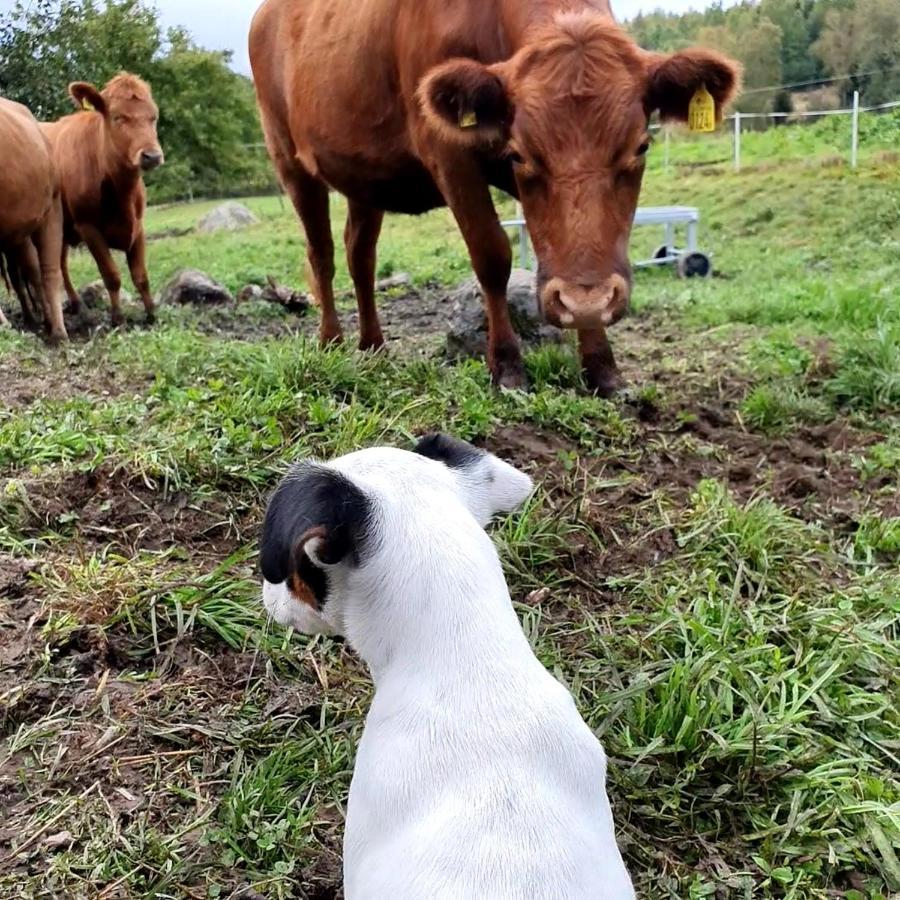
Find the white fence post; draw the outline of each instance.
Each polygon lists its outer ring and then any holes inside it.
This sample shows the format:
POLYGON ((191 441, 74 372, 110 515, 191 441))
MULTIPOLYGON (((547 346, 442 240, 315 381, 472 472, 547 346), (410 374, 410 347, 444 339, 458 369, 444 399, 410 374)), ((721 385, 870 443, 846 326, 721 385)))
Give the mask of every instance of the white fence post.
POLYGON ((741 115, 739 111, 735 111, 734 116, 734 171, 740 171, 741 167, 741 152, 740 148, 741 140, 741 128, 740 119, 741 115))
POLYGON ((853 94, 853 101, 851 127, 851 155, 850 160, 851 168, 855 169, 857 167, 858 149, 859 100, 859 91, 855 90, 853 94))

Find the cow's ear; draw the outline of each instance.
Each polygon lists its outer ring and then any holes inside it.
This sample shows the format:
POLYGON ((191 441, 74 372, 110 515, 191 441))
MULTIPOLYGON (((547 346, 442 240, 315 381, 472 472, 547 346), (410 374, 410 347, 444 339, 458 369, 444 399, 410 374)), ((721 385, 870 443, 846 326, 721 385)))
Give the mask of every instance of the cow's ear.
POLYGON ((507 141, 513 116, 513 105, 503 80, 494 69, 470 59, 454 59, 438 65, 429 71, 420 84, 417 94, 425 122, 436 135, 449 142, 469 146, 496 144, 503 145, 507 141))
POLYGON ((271 498, 267 509, 260 546, 260 565, 264 579, 271 584, 285 584, 295 599, 318 609, 326 603, 328 591, 328 569, 341 564, 358 565, 368 540, 373 514, 371 501, 354 482, 339 472, 322 465, 307 463, 297 466, 285 477, 271 498))
POLYGON ((648 54, 648 84, 645 104, 648 114, 658 109, 662 120, 688 121, 690 99, 703 86, 714 98, 717 121, 721 120, 724 108, 734 97, 739 90, 741 71, 739 64, 714 51, 698 48, 692 48, 670 54, 648 54))
POLYGON ((78 109, 93 110, 105 115, 107 111, 106 104, 100 92, 91 84, 84 82, 74 82, 69 85, 68 91, 70 96, 78 109))

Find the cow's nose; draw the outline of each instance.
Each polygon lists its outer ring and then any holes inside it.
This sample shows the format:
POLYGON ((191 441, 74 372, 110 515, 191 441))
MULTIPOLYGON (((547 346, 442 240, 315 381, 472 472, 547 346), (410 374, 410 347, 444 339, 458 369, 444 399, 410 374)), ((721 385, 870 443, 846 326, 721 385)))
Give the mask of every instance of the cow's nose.
POLYGON ((161 151, 151 150, 146 150, 141 152, 140 159, 141 170, 148 171, 160 166, 163 162, 164 157, 161 151))
POLYGON ((618 321, 626 311, 630 293, 628 280, 620 274, 614 274, 601 284, 588 286, 575 284, 559 278, 552 279, 544 286, 541 299, 547 321, 560 327, 584 330, 608 327, 618 321))

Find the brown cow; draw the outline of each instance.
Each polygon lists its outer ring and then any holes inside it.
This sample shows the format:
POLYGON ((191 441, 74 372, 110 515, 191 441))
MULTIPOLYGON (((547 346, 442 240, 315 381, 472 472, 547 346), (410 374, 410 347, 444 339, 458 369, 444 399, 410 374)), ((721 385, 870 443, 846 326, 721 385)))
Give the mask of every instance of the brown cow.
POLYGON ((9 289, 18 295, 26 323, 35 326, 37 318, 42 315, 50 343, 58 343, 68 339, 63 319, 61 296, 62 288, 59 262, 62 243, 62 208, 58 178, 53 164, 49 145, 38 124, 28 109, 20 104, 0 98, 0 199, 0 269, 9 289))
POLYGON ((619 380, 605 330, 626 310, 631 286, 627 246, 649 144, 648 117, 657 110, 664 119, 686 120, 690 97, 705 84, 720 112, 737 88, 737 67, 716 53, 694 49, 666 55, 642 51, 615 23, 606 0, 337 0, 264 0, 252 23, 249 50, 268 149, 306 231, 310 284, 321 307, 321 341, 342 339, 331 286, 334 269, 327 192, 331 186, 349 198, 345 242, 360 313, 360 348, 376 348, 384 343, 372 294, 376 245, 385 211, 419 213, 446 203, 456 217, 485 296, 489 326, 489 365, 496 384, 515 386, 524 383, 521 355, 505 301, 512 254, 489 194, 491 184, 520 198, 539 262, 539 294, 546 320, 578 331, 588 386, 606 394, 619 380))
POLYGON ((120 305, 121 279, 110 250, 125 252, 133 283, 143 302, 148 323, 155 319, 145 260, 145 239, 142 222, 147 198, 141 174, 163 164, 163 156, 156 130, 158 110, 148 85, 134 74, 122 73, 114 77, 100 92, 91 84, 77 82, 69 85, 69 93, 81 110, 43 127, 51 142, 62 185, 65 217, 65 243, 62 255, 62 272, 71 310, 78 312, 80 301, 68 275, 67 258, 68 248, 84 241, 95 260, 110 298, 112 323, 119 326, 123 321, 120 305))

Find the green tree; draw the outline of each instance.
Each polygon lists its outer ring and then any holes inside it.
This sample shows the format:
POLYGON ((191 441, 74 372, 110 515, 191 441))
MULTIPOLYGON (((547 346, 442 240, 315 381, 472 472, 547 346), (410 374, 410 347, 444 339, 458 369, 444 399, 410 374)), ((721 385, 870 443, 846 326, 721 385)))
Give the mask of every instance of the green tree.
POLYGON ((854 90, 859 90, 867 104, 875 104, 900 98, 900 4, 895 0, 858 0, 852 7, 829 9, 825 15, 822 31, 812 49, 830 74, 839 77, 847 76, 842 82, 846 100, 854 90))
POLYGON ((772 112, 777 91, 767 89, 782 84, 782 38, 780 28, 767 18, 759 16, 756 9, 744 7, 738 16, 730 17, 727 25, 703 27, 696 37, 700 44, 719 50, 740 61, 744 69, 743 81, 744 93, 737 99, 736 108, 743 112, 772 112))
POLYGON ((163 33, 156 10, 140 0, 107 0, 101 5, 95 0, 32 0, 27 5, 20 0, 10 13, 0 17, 0 93, 27 105, 39 119, 55 119, 73 109, 65 91, 70 81, 87 80, 101 86, 118 71, 129 70, 148 80, 160 109, 159 133, 168 164, 147 178, 151 199, 160 200, 178 196, 238 193, 270 186, 274 182, 265 153, 247 146, 262 142, 251 82, 229 69, 230 54, 209 51, 197 46, 182 28, 163 33))

